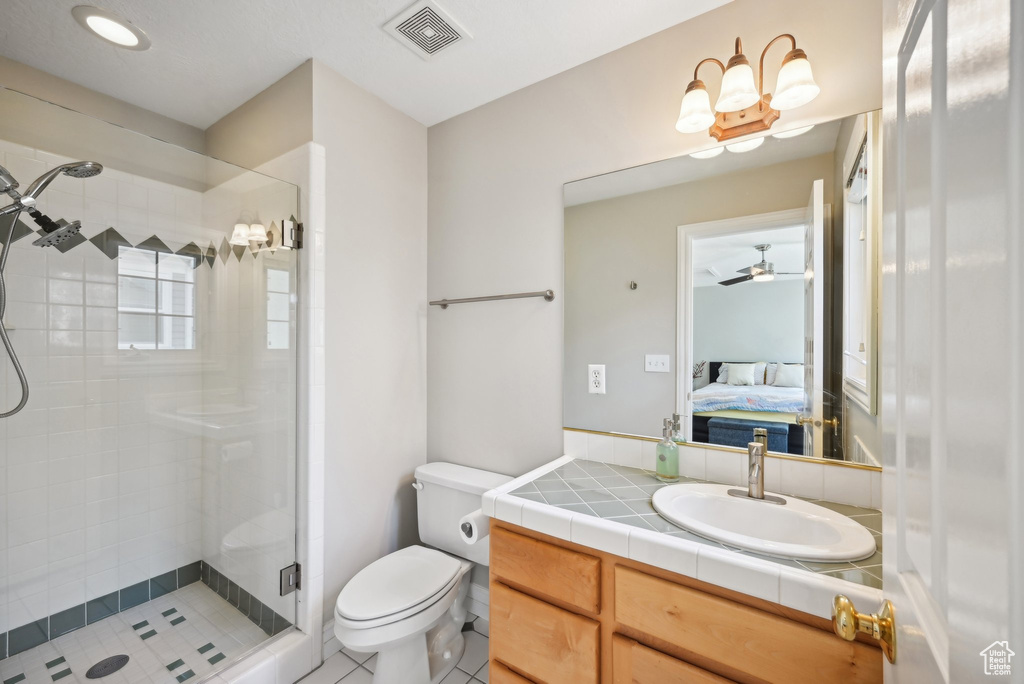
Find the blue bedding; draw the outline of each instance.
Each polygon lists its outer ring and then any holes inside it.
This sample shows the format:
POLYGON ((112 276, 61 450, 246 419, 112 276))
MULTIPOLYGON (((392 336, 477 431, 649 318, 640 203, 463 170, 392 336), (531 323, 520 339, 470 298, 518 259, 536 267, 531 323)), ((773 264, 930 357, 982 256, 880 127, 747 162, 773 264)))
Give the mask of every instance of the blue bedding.
POLYGON ((800 413, 804 405, 804 389, 795 387, 779 387, 766 385, 736 386, 720 383, 713 383, 692 392, 692 413, 697 414, 707 412, 725 410, 734 410, 787 413, 800 413))

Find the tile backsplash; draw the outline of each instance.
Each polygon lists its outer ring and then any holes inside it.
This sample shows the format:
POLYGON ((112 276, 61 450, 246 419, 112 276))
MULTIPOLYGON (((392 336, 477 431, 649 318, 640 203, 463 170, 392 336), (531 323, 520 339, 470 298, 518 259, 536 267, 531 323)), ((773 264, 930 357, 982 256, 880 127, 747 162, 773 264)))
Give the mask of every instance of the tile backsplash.
MULTIPOLYGON (((809 460, 770 457, 765 459, 765 490, 875 509, 881 507, 881 472, 863 468, 848 467, 809 460)), ((563 431, 564 443, 564 455, 616 465, 655 470, 655 441, 567 429, 563 431)), ((736 485, 745 485, 747 478, 747 456, 744 452, 702 447, 691 444, 681 444, 679 448, 680 474, 687 477, 736 485)))

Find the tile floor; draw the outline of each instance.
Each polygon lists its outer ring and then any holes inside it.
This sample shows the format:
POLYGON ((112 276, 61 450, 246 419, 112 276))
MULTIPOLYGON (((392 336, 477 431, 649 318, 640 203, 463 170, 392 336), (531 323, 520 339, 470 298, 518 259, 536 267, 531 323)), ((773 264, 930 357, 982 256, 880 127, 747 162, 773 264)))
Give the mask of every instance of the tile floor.
POLYGON ((268 638, 267 634, 204 584, 196 582, 152 601, 109 617, 0 662, 0 684, 82 684, 100 680, 105 684, 178 684, 197 681, 268 638), (87 680, 86 671, 101 659, 120 654, 130 655, 130 662, 120 670, 99 680, 87 680))
MULTIPOLYGON (((442 684, 478 684, 488 682, 488 624, 486 619, 470 615, 471 619, 464 630, 466 641, 466 648, 463 656, 455 668, 442 680, 442 684)), ((377 654, 360 653, 345 649, 328 658, 320 668, 301 680, 302 684, 371 684, 377 654)))

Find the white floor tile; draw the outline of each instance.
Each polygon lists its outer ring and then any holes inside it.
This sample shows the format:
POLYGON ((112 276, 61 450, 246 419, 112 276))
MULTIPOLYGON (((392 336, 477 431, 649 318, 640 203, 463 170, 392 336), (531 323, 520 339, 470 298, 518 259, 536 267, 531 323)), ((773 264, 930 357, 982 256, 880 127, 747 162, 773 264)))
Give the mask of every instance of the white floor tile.
POLYGON ((466 644, 465 653, 457 665, 458 669, 468 673, 472 674, 479 670, 488 660, 488 638, 473 631, 469 631, 464 633, 466 644))
POLYGON ((327 659, 321 667, 306 677, 302 680, 303 684, 335 684, 359 666, 356 662, 344 654, 339 652, 327 659))
POLYGON ((371 672, 371 673, 375 672, 375 667, 377 659, 377 654, 375 654, 361 665, 371 672))
POLYGON ((441 684, 468 684, 471 679, 471 675, 455 667, 441 682, 441 684))
POLYGON ((372 684, 373 675, 367 670, 361 667, 360 667, 342 679, 343 684, 372 684))
POLYGON ((374 653, 360 652, 346 647, 342 649, 342 652, 351 659, 360 664, 364 663, 376 654, 374 653))

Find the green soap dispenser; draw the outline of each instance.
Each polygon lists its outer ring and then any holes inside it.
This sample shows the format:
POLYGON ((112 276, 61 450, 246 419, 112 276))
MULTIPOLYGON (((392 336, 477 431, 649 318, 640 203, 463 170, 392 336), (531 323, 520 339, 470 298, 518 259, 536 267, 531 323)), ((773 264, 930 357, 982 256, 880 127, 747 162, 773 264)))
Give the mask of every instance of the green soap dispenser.
POLYGON ((672 418, 673 422, 673 427, 672 440, 678 444, 687 442, 686 441, 681 431, 681 417, 678 413, 674 413, 672 418))
POLYGON ((673 440, 673 434, 674 420, 670 419, 664 419, 663 440, 658 443, 656 449, 656 477, 663 482, 677 482, 679 478, 678 446, 673 440))

